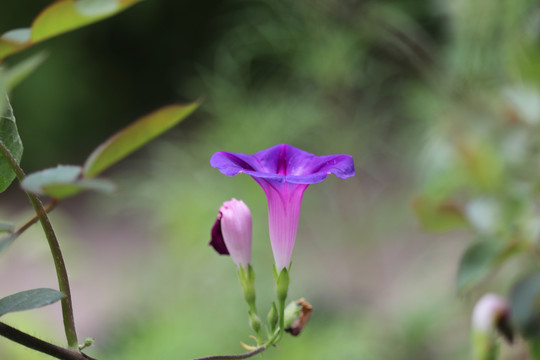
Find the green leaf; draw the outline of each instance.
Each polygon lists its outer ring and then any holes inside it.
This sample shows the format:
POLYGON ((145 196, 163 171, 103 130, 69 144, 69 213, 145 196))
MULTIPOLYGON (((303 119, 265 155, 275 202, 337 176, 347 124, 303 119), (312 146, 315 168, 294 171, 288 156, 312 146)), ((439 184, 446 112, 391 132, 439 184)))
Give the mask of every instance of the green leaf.
POLYGON ((526 338, 534 339, 537 342, 540 338, 540 272, 536 272, 521 279, 513 288, 510 295, 510 312, 512 322, 520 333, 526 338))
POLYGON ((0 37, 0 60, 12 54, 22 50, 34 44, 55 36, 62 34, 104 19, 114 15, 124 10, 140 1, 141 0, 58 0, 47 7, 35 18, 30 28, 26 28, 13 30, 6 33, 0 37))
POLYGON ((0 60, 11 54, 21 50, 29 46, 30 44, 31 32, 31 28, 22 28, 20 29, 15 29, 7 32, 0 36, 0 60))
POLYGON ((79 0, 75 2, 75 8, 77 11, 79 13, 86 16, 94 16, 107 15, 118 11, 120 6, 120 2, 115 0, 79 0))
POLYGON ((21 182, 21 186, 24 190, 35 194, 46 195, 59 199, 75 195, 86 190, 93 190, 108 193, 112 192, 115 188, 113 184, 106 180, 100 179, 86 179, 82 177, 82 168, 78 166, 67 166, 61 165, 54 168, 47 169, 29 175, 21 182))
POLYGON ((11 232, 15 229, 14 228, 13 224, 4 222, 0 222, 0 232, 11 232))
POLYGON ((1 252, 5 249, 17 238, 18 234, 14 232, 0 238, 0 252, 1 252))
MULTIPOLYGON (((7 148, 19 164, 23 151, 23 146, 20 138, 11 106, 8 100, 6 100, 7 110, 4 115, 0 115, 0 140, 7 148)), ((8 160, 4 155, 0 154, 0 192, 4 192, 16 176, 8 160)))
POLYGON ((487 276, 490 272, 494 270, 512 256, 517 253, 518 247, 512 243, 506 243, 498 239, 488 239, 478 241, 470 245, 465 251, 461 258, 458 270, 457 279, 457 289, 460 294, 469 291, 487 276))
POLYGON ((462 209, 459 205, 449 201, 445 201, 433 200, 426 196, 418 196, 413 201, 412 205, 415 212, 420 221, 423 228, 432 231, 447 231, 451 229, 468 226, 468 223, 462 209))
POLYGON ((81 1, 83 6, 77 5, 78 1, 70 0, 60 0, 49 6, 39 14, 32 24, 32 41, 37 42, 78 28, 106 18, 119 12, 136 3, 141 0, 123 0, 101 1, 102 5, 96 4, 93 7, 94 11, 88 11, 92 6, 89 1, 81 1))
POLYGON ((170 105, 159 109, 139 119, 127 127, 121 130, 99 146, 88 158, 85 163, 83 172, 85 177, 90 178, 97 175, 138 149, 153 139, 171 128, 189 115, 201 104, 197 101, 192 103, 184 105, 170 105))
POLYGON ((52 304, 65 297, 66 295, 56 290, 44 288, 40 288, 21 292, 0 299, 0 316, 4 315, 8 313, 28 310, 38 308, 52 304))
POLYGON ((9 92, 12 89, 17 85, 38 67, 47 57, 45 53, 41 52, 30 57, 21 62, 20 62, 4 71, 5 75, 5 90, 9 92))

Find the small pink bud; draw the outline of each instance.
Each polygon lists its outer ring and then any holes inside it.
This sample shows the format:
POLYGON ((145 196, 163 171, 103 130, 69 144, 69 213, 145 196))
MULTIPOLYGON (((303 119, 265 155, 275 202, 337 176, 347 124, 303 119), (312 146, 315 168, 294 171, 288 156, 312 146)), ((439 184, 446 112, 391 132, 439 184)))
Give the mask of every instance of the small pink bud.
POLYGON ((252 220, 250 210, 244 202, 233 198, 229 201, 224 202, 220 208, 218 217, 212 229, 212 238, 210 244, 219 254, 230 254, 233 260, 237 266, 241 266, 246 269, 251 262, 252 226, 252 220))
POLYGON ((507 300, 496 294, 489 293, 482 296, 475 305, 472 316, 472 325, 475 331, 486 333, 498 332, 510 342, 513 340, 513 332, 508 323, 509 311, 509 305, 507 300))

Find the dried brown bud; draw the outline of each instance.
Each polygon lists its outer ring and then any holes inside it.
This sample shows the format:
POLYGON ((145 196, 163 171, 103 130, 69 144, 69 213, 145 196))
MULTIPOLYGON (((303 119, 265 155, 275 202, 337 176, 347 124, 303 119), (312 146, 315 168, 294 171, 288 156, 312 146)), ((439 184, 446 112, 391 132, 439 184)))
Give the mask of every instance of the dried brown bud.
POLYGON ((302 308, 297 319, 293 322, 291 326, 285 329, 289 333, 294 336, 298 336, 308 321, 312 312, 312 307, 303 297, 295 303, 302 308))

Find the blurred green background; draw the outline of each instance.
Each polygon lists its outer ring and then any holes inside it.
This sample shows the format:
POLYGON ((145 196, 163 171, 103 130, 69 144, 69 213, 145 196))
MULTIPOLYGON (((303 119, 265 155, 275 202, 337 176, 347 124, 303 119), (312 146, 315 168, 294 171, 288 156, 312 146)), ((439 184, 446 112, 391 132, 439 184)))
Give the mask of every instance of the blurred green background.
MULTIPOLYGON (((470 125, 510 109, 528 111, 535 120, 540 118, 533 110, 537 100, 540 10, 534 1, 458 0, 390 1, 332 0, 310 1, 258 0, 182 1, 146 0, 113 18, 55 38, 8 59, 8 65, 44 49, 49 55, 47 61, 12 93, 12 102, 25 148, 22 164, 27 173, 59 164, 80 164, 101 141, 138 117, 162 105, 204 97, 203 107, 178 127, 107 173, 120 187, 112 197, 90 194, 63 202, 52 217, 65 253, 70 274, 79 336, 97 339, 89 354, 100 359, 188 359, 205 355, 241 352, 240 341, 249 342, 247 314, 232 262, 206 246, 220 203, 233 197, 244 200, 252 210, 254 225, 254 257, 260 313, 267 313, 273 293, 265 195, 247 175, 227 178, 207 164, 212 153, 220 150, 252 153, 285 142, 319 155, 346 153, 354 156, 357 176, 344 181, 332 177, 306 190, 293 259, 290 299, 305 297, 315 308, 309 324, 298 338, 287 337, 263 356, 267 359, 468 359, 469 315, 475 296, 457 296, 454 283, 457 264, 469 237, 464 231, 436 235, 422 230, 411 206, 412 198, 424 189, 433 169, 446 164, 443 156, 426 166, 433 141, 453 133, 455 125, 467 133, 470 125), (507 89, 529 89, 510 98, 503 96, 507 89)), ((53 269, 40 228, 27 232, 1 257, 0 287, 5 295, 34 287, 56 287, 53 269)), ((63 344, 59 305, 46 309, 5 316, 7 322, 44 338, 63 344)), ((27 25, 51 1, 0 2, 0 33, 27 25)), ((16 186, 11 186, 0 206, 2 218, 23 222, 32 213, 16 186)), ((46 357, 3 340, 0 346, 1 359, 41 359, 46 357)), ((504 359, 523 359, 519 345, 503 349, 504 359)))

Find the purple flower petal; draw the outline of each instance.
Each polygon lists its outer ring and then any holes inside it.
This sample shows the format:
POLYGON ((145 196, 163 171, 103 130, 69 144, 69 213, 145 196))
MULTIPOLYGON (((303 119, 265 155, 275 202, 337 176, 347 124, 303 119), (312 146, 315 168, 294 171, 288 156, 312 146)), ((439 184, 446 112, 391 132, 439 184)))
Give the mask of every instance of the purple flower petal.
POLYGON ((211 157, 210 164, 224 174, 228 176, 234 176, 240 173, 245 173, 251 176, 265 179, 280 183, 312 184, 323 181, 330 172, 342 179, 355 175, 353 160, 350 155, 336 155, 318 156, 311 154, 287 144, 280 144, 268 149, 260 151, 253 155, 249 155, 241 153, 217 152, 211 157))
POLYGON ((340 178, 344 179, 355 174, 353 159, 350 155, 335 155, 317 156, 287 144, 280 144, 251 155, 241 153, 217 152, 210 158, 210 164, 224 174, 228 176, 234 176, 240 173, 249 174, 263 189, 268 199, 269 223, 270 237, 275 260, 278 271, 289 266, 291 256, 295 241, 302 198, 305 190, 309 185, 323 181, 329 174, 333 174, 340 178))

